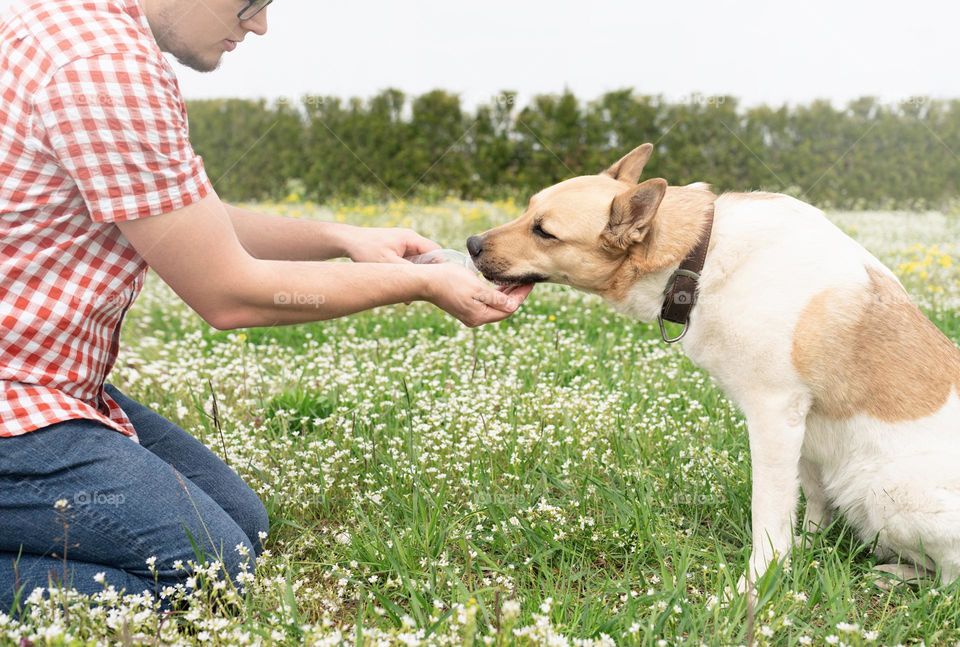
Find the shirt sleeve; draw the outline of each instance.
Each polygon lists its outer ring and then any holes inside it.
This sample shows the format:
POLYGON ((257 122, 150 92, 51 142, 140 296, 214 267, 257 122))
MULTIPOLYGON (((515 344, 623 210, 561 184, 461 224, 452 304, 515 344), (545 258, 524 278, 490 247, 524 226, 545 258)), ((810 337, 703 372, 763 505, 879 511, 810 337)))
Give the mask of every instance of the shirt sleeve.
POLYGON ((186 110, 174 73, 164 61, 114 52, 75 60, 56 71, 47 85, 37 93, 34 104, 35 123, 44 131, 40 137, 56 160, 75 182, 94 222, 119 222, 171 212, 203 199, 212 189, 201 158, 195 154, 189 141, 186 110))

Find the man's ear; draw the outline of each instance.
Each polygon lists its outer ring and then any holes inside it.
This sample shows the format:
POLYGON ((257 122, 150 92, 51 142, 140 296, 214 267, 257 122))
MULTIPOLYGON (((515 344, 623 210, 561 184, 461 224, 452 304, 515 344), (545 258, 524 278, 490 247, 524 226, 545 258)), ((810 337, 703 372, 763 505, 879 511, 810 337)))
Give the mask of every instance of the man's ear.
POLYGON ((653 150, 653 145, 649 143, 644 143, 626 155, 602 173, 617 180, 633 184, 637 183, 641 175, 645 165, 651 157, 653 150))
POLYGON ((654 218, 665 194, 668 182, 661 178, 654 178, 643 182, 636 187, 617 196, 612 203, 609 223, 602 236, 605 244, 612 249, 625 250, 631 246, 643 242, 651 231, 654 218))

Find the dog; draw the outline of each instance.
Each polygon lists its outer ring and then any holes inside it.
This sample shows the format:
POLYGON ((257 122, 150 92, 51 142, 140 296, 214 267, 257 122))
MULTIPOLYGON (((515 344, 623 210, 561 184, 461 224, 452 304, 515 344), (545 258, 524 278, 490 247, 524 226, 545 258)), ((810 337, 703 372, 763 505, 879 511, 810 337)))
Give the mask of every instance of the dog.
POLYGON ((806 501, 803 529, 813 533, 828 526, 835 511, 841 512, 865 542, 875 542, 882 569, 899 575, 921 569, 938 573, 944 584, 954 581, 960 573, 960 351, 912 302, 896 276, 869 252, 831 223, 820 209, 783 194, 756 192, 715 194, 706 183, 670 187, 661 177, 637 184, 654 146, 644 143, 600 174, 569 179, 536 193, 519 219, 469 238, 466 245, 479 272, 499 285, 550 281, 599 295, 619 312, 643 321, 659 320, 665 341, 678 341, 693 362, 708 372, 746 417, 752 463, 752 547, 748 567, 759 578, 775 560, 787 559, 795 537, 800 485, 806 501), (673 305, 665 294, 686 305, 683 334, 671 339, 664 333, 663 316, 673 305), (685 281, 692 292, 676 291, 677 282, 685 281))

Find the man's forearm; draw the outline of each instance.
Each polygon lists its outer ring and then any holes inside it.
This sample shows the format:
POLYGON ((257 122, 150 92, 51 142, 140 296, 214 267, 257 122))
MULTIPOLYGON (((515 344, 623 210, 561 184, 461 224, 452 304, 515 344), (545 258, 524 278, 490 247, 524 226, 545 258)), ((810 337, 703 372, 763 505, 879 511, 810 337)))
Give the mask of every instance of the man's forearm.
POLYGON ((428 268, 424 266, 369 263, 301 262, 251 260, 251 264, 231 277, 232 285, 223 285, 224 293, 235 295, 233 305, 226 310, 231 313, 220 318, 222 328, 241 328, 292 324, 336 318, 380 306, 430 298, 428 268))
POLYGON ((346 247, 356 228, 349 225, 305 219, 297 219, 260 213, 224 204, 240 242, 252 257, 267 260, 316 261, 347 256, 346 247))

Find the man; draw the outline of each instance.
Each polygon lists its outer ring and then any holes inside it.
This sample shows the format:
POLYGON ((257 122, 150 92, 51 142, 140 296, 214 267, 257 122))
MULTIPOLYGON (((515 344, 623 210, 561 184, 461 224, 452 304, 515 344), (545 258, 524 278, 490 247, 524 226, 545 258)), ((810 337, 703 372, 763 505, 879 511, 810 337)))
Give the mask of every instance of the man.
POLYGON ((269 524, 262 502, 233 471, 185 431, 104 383, 116 358, 122 318, 140 290, 148 265, 209 324, 219 329, 290 324, 342 316, 386 304, 426 299, 470 326, 503 320, 529 294, 530 286, 497 291, 458 265, 413 265, 404 258, 438 247, 410 230, 362 228, 273 217, 231 207, 219 200, 188 140, 185 106, 164 51, 196 70, 210 71, 250 33, 265 34, 268 0, 35 0, 0 21, 0 468, 0 610, 11 609, 19 596, 46 585, 53 572, 84 593, 101 590, 101 580, 133 593, 182 581, 189 574, 177 566, 194 557, 191 537, 232 576, 240 572, 243 553, 258 555, 269 524), (343 255, 353 264, 318 262, 343 255))

